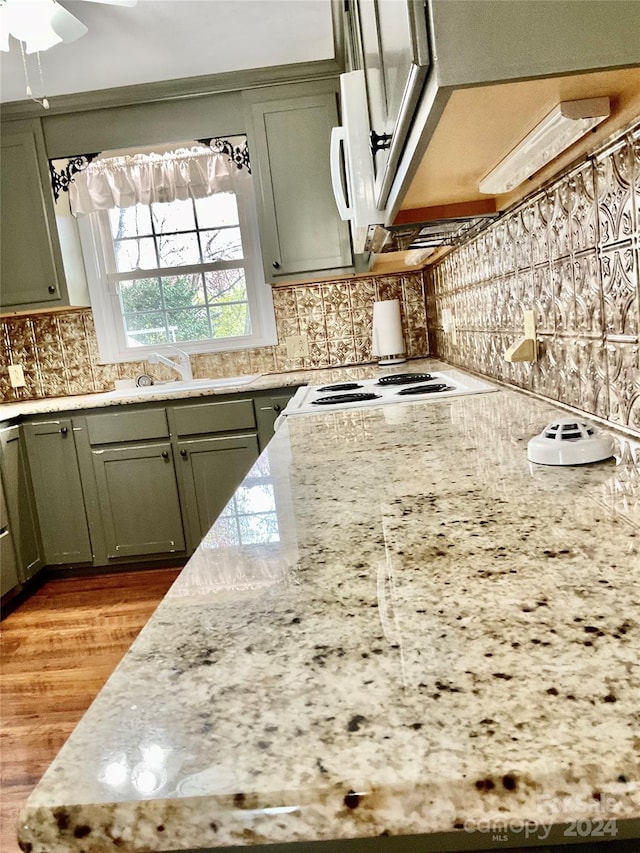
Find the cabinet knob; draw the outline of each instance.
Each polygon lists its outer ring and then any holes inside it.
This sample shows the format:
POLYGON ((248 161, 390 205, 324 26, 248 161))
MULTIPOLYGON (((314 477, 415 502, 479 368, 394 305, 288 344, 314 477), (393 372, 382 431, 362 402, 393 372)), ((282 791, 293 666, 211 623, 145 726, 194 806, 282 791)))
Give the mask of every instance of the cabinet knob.
POLYGON ((281 406, 278 404, 274 404, 273 407, 273 411, 277 412, 275 413, 280 413, 282 410, 281 406))
POLYGON ((187 452, 185 449, 181 449, 180 452, 180 456, 184 458, 188 457, 187 456, 187 452))
POLYGON ((165 460, 169 458, 169 454, 168 451, 164 450, 166 451, 162 451, 161 455, 164 460, 165 458, 165 460))
POLYGON ((61 427, 60 432, 63 435, 67 435, 68 431, 68 429, 65 425, 64 427, 61 427))
POLYGON ((50 294, 54 294, 56 291, 56 287, 53 285, 49 285, 48 287, 48 291, 50 294))
POLYGON ((272 265, 275 270, 280 269, 280 263, 277 261, 273 261, 272 265))

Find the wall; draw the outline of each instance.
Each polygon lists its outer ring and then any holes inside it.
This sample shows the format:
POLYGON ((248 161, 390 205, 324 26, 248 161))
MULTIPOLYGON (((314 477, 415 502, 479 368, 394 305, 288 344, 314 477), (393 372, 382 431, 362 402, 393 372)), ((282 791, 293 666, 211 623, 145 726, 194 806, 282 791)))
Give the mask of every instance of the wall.
MULTIPOLYGON (((304 335, 309 341, 309 357, 289 359, 284 344, 249 350, 192 356, 192 364, 195 377, 216 377, 364 363, 371 361, 372 302, 381 299, 400 299, 404 334, 408 355, 416 357, 428 354, 424 283, 422 271, 400 274, 354 277, 342 280, 274 287, 273 293, 279 342, 289 335, 304 335)), ((113 365, 100 364, 91 309, 83 308, 0 317, 0 401, 7 402, 45 397, 84 394, 112 390, 114 380, 145 372, 160 378, 170 378, 171 371, 144 362, 113 365), (27 388, 13 390, 8 382, 7 364, 23 364, 27 388)))
POLYGON ((499 220, 474 240, 455 250, 427 275, 427 304, 432 351, 447 361, 574 407, 640 435, 640 125, 636 120, 623 134, 499 220), (535 309, 540 356, 536 363, 507 363, 503 353, 523 333, 523 309, 535 309), (443 331, 442 309, 454 312, 456 335, 443 331))

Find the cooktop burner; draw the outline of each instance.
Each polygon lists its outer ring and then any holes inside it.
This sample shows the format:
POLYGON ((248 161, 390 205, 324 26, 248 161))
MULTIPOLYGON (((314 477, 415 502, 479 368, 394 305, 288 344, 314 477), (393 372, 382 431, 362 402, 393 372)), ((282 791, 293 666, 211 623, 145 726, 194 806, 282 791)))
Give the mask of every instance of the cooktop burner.
POLYGON ((432 393, 437 393, 456 390, 453 386, 440 383, 428 385, 421 385, 412 387, 404 388, 395 393, 399 395, 414 395, 432 393))
POLYGON ((350 391, 358 389, 363 387, 362 385, 355 382, 340 383, 331 385, 328 385, 317 388, 317 392, 338 391, 350 391))
POLYGON ((431 380, 435 377, 428 373, 400 373, 378 378, 375 384, 382 386, 390 386, 411 384, 415 382, 423 382, 431 380))
POLYGON ((345 411, 368 407, 381 407, 400 404, 413 405, 427 401, 434 403, 456 396, 496 390, 494 386, 452 368, 442 369, 432 368, 432 372, 381 373, 364 379, 358 374, 345 375, 344 380, 329 380, 330 384, 300 386, 282 413, 283 420, 287 416, 332 411, 345 411))
POLYGON ((379 395, 371 393, 347 393, 345 394, 331 395, 310 401, 312 405, 332 405, 365 401, 379 399, 379 395))

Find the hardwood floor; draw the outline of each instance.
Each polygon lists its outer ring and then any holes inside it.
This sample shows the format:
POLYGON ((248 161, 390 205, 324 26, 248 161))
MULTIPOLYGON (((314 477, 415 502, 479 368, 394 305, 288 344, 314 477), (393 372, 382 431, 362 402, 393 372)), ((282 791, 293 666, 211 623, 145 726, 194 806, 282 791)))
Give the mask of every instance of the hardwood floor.
POLYGON ((178 568, 118 573, 93 577, 49 579, 33 596, 19 606, 0 623, 2 650, 1 662, 0 709, 2 728, 0 736, 0 850, 4 853, 18 853, 16 826, 20 808, 83 714, 131 644, 179 573, 178 568))

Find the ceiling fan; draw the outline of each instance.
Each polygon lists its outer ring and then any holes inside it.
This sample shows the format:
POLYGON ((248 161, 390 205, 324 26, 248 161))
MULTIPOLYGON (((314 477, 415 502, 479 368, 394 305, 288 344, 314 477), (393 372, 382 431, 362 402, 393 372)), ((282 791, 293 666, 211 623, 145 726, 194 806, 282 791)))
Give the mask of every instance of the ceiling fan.
MULTIPOLYGON (((43 52, 56 44, 73 42, 88 32, 88 27, 55 0, 0 0, 0 50, 9 51, 9 35, 20 41, 25 53, 43 52)), ((137 0, 84 0, 90 2, 131 7, 136 5, 137 0)))

